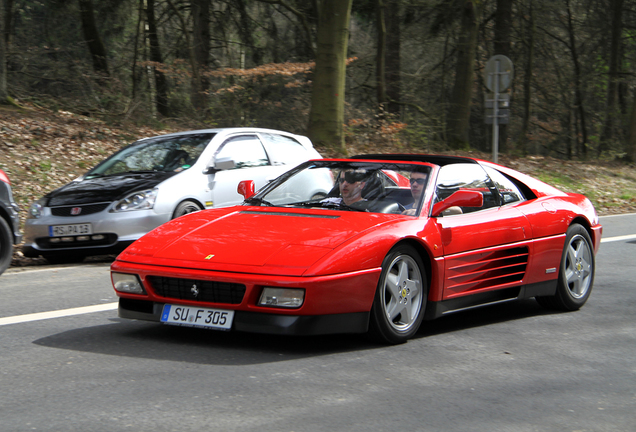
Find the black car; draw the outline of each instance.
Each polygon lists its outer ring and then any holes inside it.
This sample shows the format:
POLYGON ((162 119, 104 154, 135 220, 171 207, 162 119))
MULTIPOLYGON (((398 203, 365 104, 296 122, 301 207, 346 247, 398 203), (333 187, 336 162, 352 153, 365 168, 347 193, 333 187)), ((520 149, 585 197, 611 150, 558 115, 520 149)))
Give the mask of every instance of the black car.
POLYGON ((21 242, 22 236, 19 231, 19 218, 18 214, 19 208, 13 199, 10 182, 4 171, 0 170, 0 275, 10 266, 13 252, 13 245, 21 242))

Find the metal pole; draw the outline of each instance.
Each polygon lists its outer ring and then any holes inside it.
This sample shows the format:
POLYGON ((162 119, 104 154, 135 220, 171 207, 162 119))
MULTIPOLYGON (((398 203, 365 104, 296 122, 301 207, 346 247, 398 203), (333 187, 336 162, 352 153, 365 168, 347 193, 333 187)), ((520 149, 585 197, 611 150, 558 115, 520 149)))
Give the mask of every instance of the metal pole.
POLYGON ((499 115, 498 113, 499 91, 500 69, 500 61, 496 60, 495 64, 494 83, 494 89, 493 112, 493 140, 492 144, 493 158, 493 162, 496 163, 498 162, 498 152, 499 130, 498 119, 499 115))

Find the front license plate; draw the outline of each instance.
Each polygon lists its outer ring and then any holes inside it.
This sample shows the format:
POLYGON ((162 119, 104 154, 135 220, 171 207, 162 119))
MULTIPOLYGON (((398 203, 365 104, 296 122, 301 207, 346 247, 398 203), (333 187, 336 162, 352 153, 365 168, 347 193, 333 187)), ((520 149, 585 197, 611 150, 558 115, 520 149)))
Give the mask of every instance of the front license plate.
POLYGON ((71 224, 63 225, 49 226, 49 236, 52 237, 70 236, 79 235, 88 235, 92 234, 92 225, 89 223, 82 224, 71 224))
POLYGON ((231 329, 233 319, 234 311, 218 309, 201 308, 186 306, 165 304, 162 313, 160 321, 167 324, 220 329, 228 330, 231 329))

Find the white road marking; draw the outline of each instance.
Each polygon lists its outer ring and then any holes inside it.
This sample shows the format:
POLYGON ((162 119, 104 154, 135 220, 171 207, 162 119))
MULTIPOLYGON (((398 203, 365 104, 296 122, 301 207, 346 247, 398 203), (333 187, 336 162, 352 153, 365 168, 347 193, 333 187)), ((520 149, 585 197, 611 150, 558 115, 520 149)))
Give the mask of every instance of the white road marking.
POLYGON ((606 238, 601 238, 601 243, 620 241, 636 239, 636 234, 631 234, 633 235, 627 235, 610 237, 606 238))
POLYGON ((97 312, 113 310, 117 309, 118 305, 118 301, 110 303, 98 305, 73 308, 46 312, 36 313, 0 318, 0 326, 5 325, 22 323, 55 318, 72 316, 97 312))
POLYGON ((636 214, 636 213, 625 213, 623 214, 617 214, 600 216, 599 218, 601 219, 608 218, 620 217, 627 216, 635 216, 636 214))

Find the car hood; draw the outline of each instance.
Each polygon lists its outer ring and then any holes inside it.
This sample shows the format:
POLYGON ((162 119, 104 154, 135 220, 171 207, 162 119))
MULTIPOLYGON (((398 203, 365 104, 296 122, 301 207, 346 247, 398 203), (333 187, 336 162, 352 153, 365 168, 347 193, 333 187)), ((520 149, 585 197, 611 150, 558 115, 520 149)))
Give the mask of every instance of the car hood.
POLYGON ((261 207, 241 207, 202 211, 166 223, 135 242, 118 257, 120 261, 176 267, 249 273, 299 275, 331 251, 364 231, 400 217, 395 215, 340 211, 319 211, 274 209, 266 210, 261 207))
POLYGON ((47 206, 52 206, 75 205, 99 202, 108 202, 120 199, 132 192, 152 188, 177 173, 172 172, 155 172, 136 174, 131 173, 119 175, 114 175, 77 181, 74 181, 53 191, 46 196, 47 200, 47 206))

